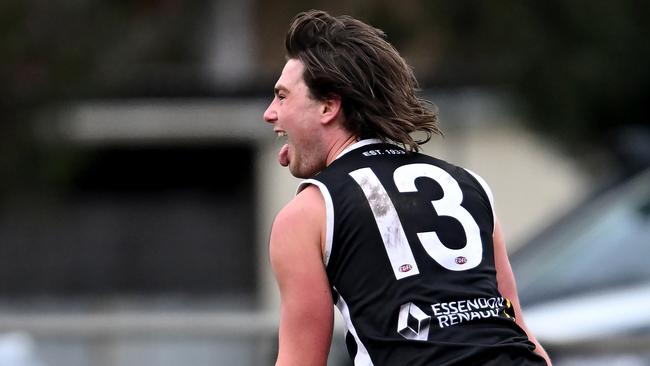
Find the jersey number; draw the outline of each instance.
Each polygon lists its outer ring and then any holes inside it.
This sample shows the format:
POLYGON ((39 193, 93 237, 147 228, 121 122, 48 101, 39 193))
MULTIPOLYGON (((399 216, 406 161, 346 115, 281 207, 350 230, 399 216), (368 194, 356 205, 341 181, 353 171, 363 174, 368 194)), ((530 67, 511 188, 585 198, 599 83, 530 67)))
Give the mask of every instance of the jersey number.
MULTIPOLYGON (((398 168, 394 171, 393 178, 398 191, 404 193, 417 191, 415 180, 420 177, 430 178, 439 183, 443 191, 442 199, 431 201, 436 213, 440 216, 452 217, 460 223, 464 231, 466 242, 465 247, 458 249, 451 249, 443 244, 435 231, 417 233, 418 238, 429 256, 446 269, 454 271, 462 271, 472 269, 481 263, 483 249, 478 224, 467 210, 461 206, 463 195, 458 182, 449 174, 441 168, 427 164, 409 164, 398 168)), ((368 201, 379 231, 396 279, 401 279, 419 274, 419 270, 396 210, 387 192, 373 171, 369 168, 363 168, 354 171, 349 174, 362 189, 368 201)))

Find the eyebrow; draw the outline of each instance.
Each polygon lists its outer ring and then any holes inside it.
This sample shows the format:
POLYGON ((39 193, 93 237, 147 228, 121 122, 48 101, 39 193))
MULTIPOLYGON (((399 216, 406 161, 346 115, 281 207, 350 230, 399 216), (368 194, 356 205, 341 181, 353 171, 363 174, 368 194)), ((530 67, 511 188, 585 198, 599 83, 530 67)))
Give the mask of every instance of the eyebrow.
POLYGON ((287 88, 281 85, 278 85, 274 87, 274 93, 276 96, 279 92, 284 91, 286 93, 290 92, 289 91, 287 88))

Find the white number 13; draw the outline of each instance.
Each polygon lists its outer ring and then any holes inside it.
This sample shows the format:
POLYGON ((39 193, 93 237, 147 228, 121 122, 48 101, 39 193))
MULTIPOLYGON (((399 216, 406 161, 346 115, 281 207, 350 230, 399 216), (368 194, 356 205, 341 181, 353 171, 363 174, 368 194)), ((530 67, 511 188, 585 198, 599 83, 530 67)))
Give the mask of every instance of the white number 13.
MULTIPOLYGON (((462 225, 466 239, 465 247, 458 249, 451 249, 443 244, 435 231, 416 233, 419 239, 429 256, 446 269, 454 271, 460 271, 472 269, 481 263, 483 249, 478 224, 467 210, 461 206, 463 195, 458 183, 450 174, 438 167, 427 164, 409 164, 396 169, 393 175, 394 182, 398 190, 403 193, 416 192, 415 180, 420 177, 428 177, 439 183, 443 191, 443 196, 439 199, 431 202, 437 214, 454 218, 462 225)), ((369 168, 362 168, 349 173, 362 189, 369 203, 383 241, 390 262, 397 280, 419 274, 419 271, 395 208, 383 186, 373 171, 369 168)))

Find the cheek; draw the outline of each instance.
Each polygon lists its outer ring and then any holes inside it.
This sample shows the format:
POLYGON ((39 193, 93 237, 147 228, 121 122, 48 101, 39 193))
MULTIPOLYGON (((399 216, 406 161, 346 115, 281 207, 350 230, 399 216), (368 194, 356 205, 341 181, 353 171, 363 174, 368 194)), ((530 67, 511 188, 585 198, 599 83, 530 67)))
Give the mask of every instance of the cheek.
POLYGON ((321 143, 319 139, 318 131, 315 131, 311 128, 305 128, 308 126, 301 126, 300 128, 296 129, 296 133, 294 135, 293 143, 298 146, 299 150, 297 152, 308 157, 312 158, 318 152, 321 143))

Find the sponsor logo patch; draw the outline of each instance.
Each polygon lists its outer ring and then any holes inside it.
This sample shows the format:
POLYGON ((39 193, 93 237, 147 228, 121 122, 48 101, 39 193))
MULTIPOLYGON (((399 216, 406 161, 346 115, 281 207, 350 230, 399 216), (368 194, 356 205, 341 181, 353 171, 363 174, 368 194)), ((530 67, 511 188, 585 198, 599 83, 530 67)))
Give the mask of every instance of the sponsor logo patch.
POLYGON ((400 266, 399 269, 400 272, 407 272, 411 270, 412 268, 413 267, 409 264, 404 264, 400 266))
POLYGON ((460 265, 465 264, 468 262, 467 258, 463 256, 460 256, 455 258, 455 263, 460 265))

